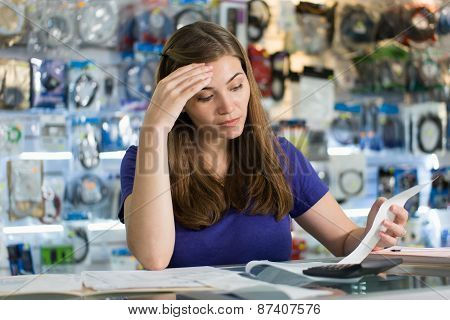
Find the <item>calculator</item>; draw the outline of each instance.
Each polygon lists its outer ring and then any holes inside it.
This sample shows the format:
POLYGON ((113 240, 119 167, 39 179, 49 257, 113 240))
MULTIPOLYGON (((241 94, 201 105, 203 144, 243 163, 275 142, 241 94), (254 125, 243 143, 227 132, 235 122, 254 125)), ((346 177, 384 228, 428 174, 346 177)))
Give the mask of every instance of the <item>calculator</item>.
POLYGON ((355 278, 371 274, 377 274, 385 271, 390 269, 395 266, 400 264, 404 261, 400 258, 388 259, 385 258, 381 259, 366 260, 359 264, 336 264, 313 267, 303 270, 303 274, 310 276, 347 279, 348 278, 355 278))

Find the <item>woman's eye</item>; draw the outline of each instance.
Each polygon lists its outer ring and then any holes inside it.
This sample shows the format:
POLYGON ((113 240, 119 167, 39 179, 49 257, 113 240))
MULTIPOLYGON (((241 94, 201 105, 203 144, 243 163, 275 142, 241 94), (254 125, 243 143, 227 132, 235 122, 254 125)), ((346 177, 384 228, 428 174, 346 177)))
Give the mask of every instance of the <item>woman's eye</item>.
POLYGON ((212 95, 208 97, 200 97, 196 98, 198 99, 198 101, 206 102, 211 100, 213 96, 212 95))
POLYGON ((241 84, 237 86, 233 88, 232 87, 232 91, 236 91, 242 88, 244 86, 241 84))

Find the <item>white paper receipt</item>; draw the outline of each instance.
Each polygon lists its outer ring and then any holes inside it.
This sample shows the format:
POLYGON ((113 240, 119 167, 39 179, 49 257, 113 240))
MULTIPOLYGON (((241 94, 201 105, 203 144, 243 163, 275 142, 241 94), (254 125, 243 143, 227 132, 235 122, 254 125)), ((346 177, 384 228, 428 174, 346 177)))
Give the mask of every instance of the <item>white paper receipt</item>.
POLYGON ((398 194, 384 202, 378 211, 374 220, 372 227, 356 249, 349 255, 337 263, 340 264, 359 264, 365 259, 374 248, 381 238, 378 236, 379 231, 385 231, 386 227, 382 225, 384 219, 394 220, 394 214, 388 210, 393 205, 397 205, 401 207, 405 205, 406 201, 418 193, 433 181, 429 182, 421 185, 417 185, 409 189, 398 194))

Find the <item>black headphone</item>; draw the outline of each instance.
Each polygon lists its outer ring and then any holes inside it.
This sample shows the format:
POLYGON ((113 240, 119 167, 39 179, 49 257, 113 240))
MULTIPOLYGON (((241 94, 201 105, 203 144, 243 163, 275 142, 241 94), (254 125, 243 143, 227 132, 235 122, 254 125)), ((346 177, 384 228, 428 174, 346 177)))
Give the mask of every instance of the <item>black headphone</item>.
POLYGON ((251 42, 258 42, 263 36, 265 30, 268 26, 270 21, 271 15, 270 9, 268 5, 265 1, 261 0, 250 0, 248 3, 248 37, 251 42), (256 14, 255 9, 256 5, 263 9, 262 15, 256 14))
POLYGON ((418 124, 418 131, 417 138, 418 146, 421 151, 425 153, 432 153, 442 148, 443 125, 439 116, 432 113, 428 113, 420 118, 418 124), (430 123, 434 125, 438 133, 438 139, 433 145, 429 145, 425 143, 422 130, 425 124, 430 123))
POLYGON ((406 28, 407 38, 408 38, 416 42, 423 42, 430 39, 434 38, 436 22, 436 19, 434 15, 427 7, 423 6, 412 8, 407 11, 407 30, 406 28), (413 20, 416 15, 422 16, 421 20, 422 19, 426 19, 427 24, 426 28, 421 28, 416 25, 413 20))
POLYGON ((279 101, 283 99, 285 92, 285 79, 289 77, 290 71, 290 54, 286 51, 280 51, 271 55, 272 75, 272 79, 271 86, 272 97, 275 101, 279 101), (278 68, 277 64, 280 60, 284 60, 282 62, 283 64, 281 68, 278 68))
POLYGON ((350 50, 354 49, 354 44, 368 43, 372 43, 375 37, 376 23, 363 6, 359 5, 352 6, 346 5, 342 13, 340 28, 342 42, 345 47, 350 50))

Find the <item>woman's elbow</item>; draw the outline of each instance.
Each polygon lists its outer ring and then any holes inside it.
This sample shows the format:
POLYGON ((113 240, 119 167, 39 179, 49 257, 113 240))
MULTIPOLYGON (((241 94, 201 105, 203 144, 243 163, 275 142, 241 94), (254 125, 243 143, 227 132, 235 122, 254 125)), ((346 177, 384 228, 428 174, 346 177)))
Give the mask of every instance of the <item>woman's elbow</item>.
POLYGON ((145 259, 139 260, 145 270, 154 271, 161 271, 167 268, 169 264, 169 263, 167 260, 163 259, 145 259))

